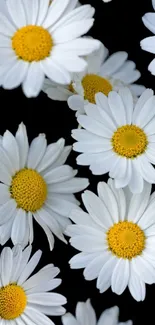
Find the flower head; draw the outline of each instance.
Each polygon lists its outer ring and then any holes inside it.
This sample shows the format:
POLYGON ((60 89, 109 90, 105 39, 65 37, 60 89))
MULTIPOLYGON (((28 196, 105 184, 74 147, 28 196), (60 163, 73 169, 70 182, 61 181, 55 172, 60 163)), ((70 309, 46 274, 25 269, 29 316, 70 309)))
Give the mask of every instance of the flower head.
POLYGON ((83 153, 76 158, 79 165, 89 165, 93 174, 100 175, 109 172, 109 176, 115 179, 115 187, 120 188, 129 185, 131 191, 137 193, 142 191, 144 180, 150 183, 155 183, 155 171, 151 163, 155 164, 155 97, 150 89, 145 90, 135 105, 132 94, 128 88, 121 88, 118 93, 113 91, 109 93, 108 98, 100 92, 96 96, 96 104, 88 104, 85 108, 86 115, 79 115, 77 120, 84 129, 73 130, 72 135, 76 142, 73 147, 75 151, 83 153))
POLYGON ((63 0, 52 1, 51 5, 48 0, 17 0, 15 3, 14 0, 6 0, 8 14, 7 17, 0 13, 0 64, 1 68, 0 71, 1 85, 6 89, 12 89, 17 87, 22 84, 23 91, 27 97, 34 97, 38 95, 42 88, 45 76, 46 75, 53 81, 64 85, 71 82, 71 73, 83 71, 86 67, 86 61, 80 56, 86 55, 97 49, 101 43, 95 40, 80 37, 89 31, 93 23, 94 9, 89 5, 82 6, 75 8, 77 1, 67 0, 63 0))
POLYGON ((64 164, 70 152, 71 147, 64 147, 65 143, 64 139, 60 139, 55 143, 48 145, 45 135, 41 134, 33 140, 29 147, 25 125, 21 123, 18 129, 15 137, 8 131, 5 132, 1 140, 0 147, 0 182, 1 180, 0 189, 0 242, 2 245, 11 237, 13 244, 19 244, 26 245, 33 242, 33 216, 46 233, 51 250, 54 245, 54 239, 53 234, 66 243, 63 233, 66 227, 70 222, 68 217, 71 210, 79 205, 73 194, 87 187, 88 183, 88 179, 76 178, 77 171, 72 169, 69 165, 64 164))
POLYGON ((30 259, 31 251, 31 246, 28 246, 23 252, 20 244, 10 249, 9 247, 5 247, 2 251, 0 258, 1 267, 0 282, 0 318, 4 325, 8 325, 15 321, 18 325, 23 323, 27 325, 31 323, 44 325, 48 323, 52 325, 53 323, 46 315, 55 316, 64 314, 66 310, 62 307, 66 302, 66 298, 60 294, 47 292, 53 290, 61 284, 61 279, 54 279, 59 274, 60 270, 52 264, 50 264, 44 267, 30 278, 31 273, 33 272, 40 260, 42 252, 38 250, 30 259))
POLYGON ((102 182, 98 184, 98 196, 89 191, 85 191, 82 196, 83 202, 88 212, 76 210, 72 211, 70 217, 75 224, 73 224, 67 227, 66 234, 71 237, 70 240, 71 245, 82 252, 73 257, 70 261, 70 265, 72 269, 84 268, 84 276, 86 280, 90 280, 97 279, 97 287, 101 293, 106 291, 110 286, 112 291, 119 295, 123 293, 127 286, 132 296, 138 301, 144 300, 146 292, 145 283, 150 284, 155 283, 155 222, 154 215, 155 203, 154 194, 150 196, 151 190, 151 185, 145 182, 145 185, 141 194, 132 195, 128 187, 124 189, 116 189, 113 180, 109 179, 108 184, 102 182))
POLYGON ((63 86, 51 82, 50 80, 46 79, 44 85, 43 90, 51 99, 64 101, 68 100, 68 104, 71 109, 77 111, 77 115, 85 113, 84 108, 87 103, 95 103, 95 95, 99 92, 101 92, 107 96, 108 96, 109 92, 113 90, 117 91, 126 85, 130 88, 134 96, 135 101, 140 94, 145 90, 145 86, 138 85, 133 83, 138 80, 140 76, 140 72, 135 68, 135 63, 127 59, 128 55, 126 52, 117 52, 108 57, 108 51, 106 47, 101 43, 100 49, 91 54, 85 58, 87 62, 88 66, 82 73, 77 73, 72 75, 72 82, 68 85, 63 86))

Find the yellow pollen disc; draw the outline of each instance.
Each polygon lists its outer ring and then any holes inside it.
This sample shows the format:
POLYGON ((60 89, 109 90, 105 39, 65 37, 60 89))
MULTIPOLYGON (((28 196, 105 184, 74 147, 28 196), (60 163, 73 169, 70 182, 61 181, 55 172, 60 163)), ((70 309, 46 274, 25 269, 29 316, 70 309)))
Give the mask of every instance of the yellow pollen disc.
POLYGON ((148 143, 147 137, 143 130, 137 126, 135 125, 127 125, 120 127, 115 131, 111 140, 114 152, 115 152, 119 155, 128 158, 134 158, 144 153, 147 147, 148 143))
POLYGON ((34 170, 30 169, 23 169, 18 172, 15 175, 12 179, 12 182, 10 187, 10 191, 12 198, 14 198, 17 203, 18 207, 23 209, 26 211, 36 212, 35 211, 40 209, 44 203, 46 199, 47 195, 47 186, 42 176, 34 170))
POLYGON ((1 288, 0 291, 0 317, 6 320, 9 320, 14 319, 18 317, 24 312, 27 302, 27 298, 25 293, 22 287, 18 286, 14 284, 10 284, 6 286, 1 288))
POLYGON ((89 102, 94 103, 95 103, 95 94, 99 92, 101 92, 107 96, 108 96, 109 92, 112 91, 112 86, 109 81, 97 75, 91 74, 89 74, 85 76, 82 81, 82 85, 84 89, 84 96, 89 102))
POLYGON ((12 47, 18 57, 23 60, 29 62, 42 60, 49 56, 53 45, 53 41, 51 36, 49 32, 47 30, 40 26, 30 25, 28 25, 17 30, 14 35, 12 39, 12 47))
POLYGON ((109 230, 107 234, 107 239, 109 247, 113 254, 115 254, 117 257, 127 259, 131 259, 136 256, 141 254, 145 246, 145 237, 144 233, 137 224, 131 223, 133 222, 124 221, 113 225, 109 230))

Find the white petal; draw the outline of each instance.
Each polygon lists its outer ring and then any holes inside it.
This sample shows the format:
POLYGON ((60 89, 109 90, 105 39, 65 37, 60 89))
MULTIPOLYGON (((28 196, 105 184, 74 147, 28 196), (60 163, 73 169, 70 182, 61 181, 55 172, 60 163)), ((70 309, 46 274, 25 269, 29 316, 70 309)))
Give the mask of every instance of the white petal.
POLYGON ((153 166, 152 166, 148 160, 145 155, 140 155, 138 159, 140 169, 139 167, 139 169, 142 176, 146 181, 151 183, 155 183, 155 170, 153 166))
POLYGON ((114 194, 117 201, 119 213, 119 218, 121 221, 125 221, 124 220, 126 216, 126 199, 124 191, 121 189, 116 189, 114 182, 112 179, 109 179, 108 182, 108 184, 111 188, 114 194))
POLYGON ((44 268, 42 269, 34 275, 29 278, 23 285, 24 290, 28 290, 34 288, 39 285, 39 286, 43 285, 44 282, 48 282, 58 274, 59 274, 60 271, 59 268, 53 266, 53 264, 49 264, 44 268))
POLYGON ((28 98, 33 97, 37 97, 39 94, 42 88, 44 80, 45 75, 38 62, 31 62, 33 63, 29 64, 27 74, 23 82, 22 87, 24 93, 28 98))
POLYGON ((11 235, 11 238, 14 245, 18 244, 22 244, 23 241, 25 236, 27 225, 27 214, 24 210, 20 209, 18 209, 13 223, 11 235))
MULTIPOLYGON (((62 280, 58 278, 56 279, 54 279, 46 282, 45 280, 43 283, 42 283, 28 290, 27 291, 28 295, 29 293, 42 292, 47 292, 53 290, 59 286, 61 284, 62 280)), ((51 315, 55 315, 53 309, 52 311, 52 307, 50 305, 51 311, 51 315)), ((38 308, 40 311, 41 306, 39 304, 38 308)), ((60 309, 56 310, 56 312, 61 312, 58 310, 60 309)), ((37 308, 36 305, 35 307, 37 308)))
POLYGON ((141 128, 145 127, 145 125, 151 121, 155 114, 153 107, 155 106, 155 96, 151 96, 153 97, 150 97, 142 107, 136 119, 135 117, 135 124, 141 127, 141 128))
POLYGON ((27 20, 27 25, 35 25, 38 17, 39 3, 41 1, 35 0, 33 0, 33 2, 30 0, 24 0, 23 3, 26 16, 27 20))
POLYGON ((26 17, 23 4, 21 0, 17 0, 16 3, 16 7, 14 1, 15 0, 11 0, 7 1, 7 7, 10 15, 13 21, 17 28, 20 28, 26 25, 26 17))
POLYGON ((111 277, 114 269, 118 261, 117 257, 111 254, 106 262, 103 266, 99 274, 97 281, 97 287, 100 291, 100 293, 102 293, 106 291, 111 285, 111 277))
POLYGON ((132 121, 133 107, 133 97, 130 90, 127 88, 120 88, 119 90, 119 94, 121 97, 125 108, 126 114, 126 123, 130 125, 132 121))
POLYGON ((151 190, 151 184, 150 184, 146 182, 145 183, 143 190, 140 194, 136 194, 132 195, 132 196, 129 207, 128 214, 127 219, 128 217, 128 221, 132 221, 135 223, 137 223, 143 214, 148 204, 150 196, 151 190))
POLYGON ((101 315, 98 322, 98 325, 106 325, 106 324, 110 325, 114 325, 118 324, 119 308, 116 306, 105 310, 101 315))
POLYGON ((29 230, 29 244, 31 245, 33 243, 34 237, 33 220, 33 217, 31 212, 28 212, 27 216, 28 220, 29 230))
POLYGON ((5 75, 4 78, 3 85, 4 89, 12 89, 18 87, 23 81, 27 73, 29 65, 29 63, 22 60, 16 60, 16 61, 12 66, 5 75))
POLYGON ((138 256, 132 260, 132 263, 134 271, 138 274, 139 278, 144 282, 148 284, 151 284, 155 282, 155 274, 153 265, 147 260, 140 256, 138 256))
POLYGON ((40 0, 39 3, 39 8, 37 20, 37 25, 39 26, 40 24, 41 26, 47 14, 49 7, 49 0, 40 0))
POLYGON ((155 54, 155 37, 153 36, 149 37, 148 37, 142 40, 140 43, 141 48, 144 50, 152 53, 155 54))
POLYGON ((112 115, 118 126, 127 124, 127 122, 126 111, 122 100, 120 96, 117 92, 112 91, 109 93, 108 100, 108 101, 112 115))
POLYGON ((83 274, 84 274, 85 279, 89 281, 92 280, 96 279, 98 277, 101 270, 103 266, 107 261, 110 257, 110 253, 107 251, 105 251, 105 252, 98 256, 89 263, 86 267, 83 274))
POLYGON ((75 172, 71 167, 67 165, 63 165, 63 166, 58 167, 46 173, 44 173, 44 178, 47 184, 51 184, 60 183, 68 180, 74 177, 77 173, 76 169, 75 172))
MULTIPOLYGON (((81 56, 91 54, 94 49, 98 49, 100 44, 101 43, 97 40, 86 37, 78 38, 77 38, 66 43, 61 43, 55 46, 61 51, 66 52, 68 52, 69 51, 79 56, 81 56)), ((64 19, 66 16, 65 14, 64 19)), ((83 9, 84 5, 82 8, 83 9)))
POLYGON ((140 113, 142 108, 148 100, 150 98, 153 96, 153 90, 149 89, 146 89, 142 94, 138 100, 135 106, 134 113, 133 111, 132 123, 134 124, 136 123, 136 119, 137 119, 140 113))
POLYGON ((121 258, 122 259, 119 259, 117 264, 114 269, 112 276, 111 283, 112 291, 118 294, 119 295, 123 293, 123 292, 126 288, 128 284, 129 278, 129 261, 121 258))
POLYGON ((113 225, 113 221, 111 216, 106 206, 101 200, 101 199, 97 197, 94 193, 89 191, 85 191, 83 195, 82 193, 82 199, 85 206, 88 212, 96 223, 102 227, 102 228, 107 230, 108 229, 113 225))
POLYGON ((63 325, 79 325, 79 323, 74 316, 70 313, 66 313, 62 318, 62 321, 63 325))
POLYGON ((1 12, 0 15, 0 32, 3 36, 4 35, 11 37, 16 31, 16 29, 12 23, 10 22, 9 21, 1 12))
POLYGON ((48 145, 45 153, 37 168, 38 172, 41 172, 47 168, 51 165, 56 162, 56 161, 60 156, 63 151, 65 143, 64 139, 63 138, 59 140, 55 143, 51 143, 53 144, 48 145))
POLYGON ((44 155, 46 149, 47 143, 47 142, 46 138, 44 134, 41 134, 33 140, 30 146, 29 152, 28 155, 27 167, 29 168, 36 169, 37 166, 41 160, 44 155))
POLYGON ((5 247, 2 251, 1 256, 1 275, 2 285, 5 286, 9 284, 11 276, 13 263, 13 256, 12 251, 9 247, 5 247))
POLYGON ((70 84, 71 80, 71 76, 65 68, 60 65, 57 61, 55 61, 51 58, 46 58, 46 59, 40 62, 40 64, 46 76, 51 80, 59 84, 66 85, 70 84))
POLYGON ((54 245, 54 237, 50 229, 49 228, 37 214, 37 217, 34 213, 34 217, 38 224, 41 226, 45 233, 47 237, 49 244, 50 249, 52 252, 54 245))
POLYGON ((14 283, 16 279, 16 275, 20 266, 22 258, 22 249, 21 245, 15 245, 12 250, 13 254, 13 261, 12 274, 10 280, 10 282, 14 283))
POLYGON ((98 252, 88 253, 83 252, 78 254, 77 254, 73 257, 70 259, 69 263, 71 268, 73 269, 77 269, 84 268, 95 258, 100 254, 98 252))
POLYGON ((81 115, 79 116, 78 116, 77 120, 81 126, 90 132, 92 132, 92 133, 102 137, 108 138, 108 139, 112 137, 113 132, 107 128, 104 124, 93 119, 87 116, 81 115))
POLYGON ((144 212, 138 223, 141 228, 142 226, 142 229, 145 229, 149 227, 154 224, 154 217, 155 201, 153 200, 152 200, 144 212))
POLYGON ((144 182, 142 177, 139 171, 139 164, 137 164, 137 159, 135 158, 132 162, 132 169, 131 178, 129 184, 128 183, 131 192, 137 194, 137 193, 141 193, 143 190, 144 182))
POLYGON ((94 310, 90 302, 90 300, 87 300, 86 303, 82 302, 78 302, 76 308, 76 317, 78 324, 83 324, 83 323, 92 325, 96 325, 96 315, 94 310))
POLYGON ((56 23, 57 19, 58 21, 62 15, 67 7, 69 3, 69 0, 64 0, 63 3, 59 0, 55 3, 53 1, 49 9, 46 17, 43 23, 43 27, 46 28, 48 28, 55 23, 56 23))
POLYGON ((146 13, 142 18, 142 20, 144 24, 151 32, 155 34, 155 22, 154 24, 155 18, 155 13, 146 13))
POLYGON ((5 184, 0 184, 0 205, 4 204, 9 201, 10 197, 11 194, 10 194, 8 186, 4 185, 5 184))
POLYGON ((57 316, 64 315, 66 311, 64 307, 58 306, 50 307, 52 306, 46 306, 34 304, 33 305, 29 304, 27 305, 30 306, 28 305, 33 306, 34 310, 36 309, 40 312, 46 315, 53 316, 57 316))
POLYGON ((119 51, 121 52, 117 52, 110 56, 103 64, 101 68, 101 70, 100 70, 102 75, 110 75, 116 72, 123 64, 126 60, 128 55, 126 54, 128 53, 121 51, 123 52, 119 51))
POLYGON ((24 312, 21 316, 21 317, 24 322, 24 324, 35 325, 33 324, 44 325, 54 325, 54 323, 46 316, 41 312, 36 309, 32 308, 34 307, 27 306, 25 310, 24 311, 24 312))
POLYGON ((56 46, 53 50, 52 54, 52 58, 57 61, 59 62, 59 64, 63 66, 67 71, 71 72, 78 73, 85 70, 87 68, 87 64, 85 60, 82 58, 77 57, 79 56, 72 54, 74 53, 64 53, 60 52, 60 51, 56 46))
POLYGON ((88 180, 84 178, 72 178, 72 179, 59 183, 53 184, 50 186, 49 187, 49 192, 52 193, 58 193, 63 194, 72 193, 76 193, 80 191, 81 191, 86 188, 89 184, 88 180))
POLYGON ((93 247, 92 244, 92 236, 88 235, 87 236, 85 235, 83 236, 79 235, 81 236, 76 236, 70 239, 70 242, 72 246, 78 250, 88 253, 94 252, 103 251, 105 244, 104 239, 100 237, 99 238, 95 237, 93 239, 93 247))
POLYGON ((51 196, 52 197, 48 199, 46 203, 46 207, 47 206, 55 212, 65 217, 68 217, 72 210, 78 208, 77 204, 70 202, 67 200, 62 200, 61 198, 54 196, 55 197, 51 196))
POLYGON ((34 304, 38 304, 46 306, 57 306, 62 305, 66 303, 66 298, 60 294, 56 293, 33 293, 28 295, 28 302, 34 304))
POLYGON ((3 146, 6 151, 11 162, 15 172, 19 170, 19 152, 17 143, 15 137, 8 131, 6 131, 3 136, 3 141, 2 139, 3 146))
POLYGON ((22 273, 26 266, 30 257, 32 249, 32 247, 30 244, 22 253, 22 258, 21 262, 17 264, 17 266, 15 274, 13 275, 14 279, 14 282, 18 282, 18 279, 22 273))
POLYGON ((24 168, 27 160, 27 156, 29 147, 27 133, 25 125, 22 123, 21 123, 18 128, 17 132, 16 133, 16 140, 18 145, 19 155, 20 169, 24 168))
POLYGON ((131 264, 131 272, 129 280, 129 284, 128 284, 130 292, 133 297, 136 301, 143 301, 145 298, 146 292, 146 288, 145 284, 134 271, 132 268, 132 262, 131 264))
POLYGON ((127 160, 127 165, 126 174, 124 178, 115 179, 115 186, 117 189, 122 188, 128 185, 130 181, 132 174, 132 163, 130 159, 127 160))
POLYGON ((10 197, 10 200, 6 202, 6 203, 1 206, 0 207, 0 225, 4 225, 3 224, 8 222, 14 214, 16 210, 16 202, 12 199, 10 197))
POLYGON ((32 257, 25 267, 23 271, 18 280, 18 285, 22 285, 27 279, 34 270, 38 264, 42 254, 41 250, 38 250, 32 257))
POLYGON ((103 201, 107 208, 112 218, 114 223, 117 223, 119 219, 119 214, 118 205, 115 196, 112 191, 110 187, 105 182, 101 182, 99 183, 97 188, 99 197, 103 201))
POLYGON ((95 96, 96 105, 106 112, 110 115, 110 108, 108 103, 108 99, 107 96, 106 96, 102 93, 97 93, 95 96))

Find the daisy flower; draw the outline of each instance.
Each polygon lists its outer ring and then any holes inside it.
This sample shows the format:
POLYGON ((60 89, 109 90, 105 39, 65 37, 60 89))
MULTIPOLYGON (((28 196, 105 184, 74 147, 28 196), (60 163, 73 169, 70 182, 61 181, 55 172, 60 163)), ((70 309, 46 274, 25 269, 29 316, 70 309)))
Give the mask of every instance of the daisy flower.
POLYGON ((88 180, 83 178, 76 178, 77 171, 72 169, 69 165, 64 164, 71 150, 71 147, 65 147, 65 142, 63 138, 58 141, 47 146, 47 141, 45 135, 41 134, 33 140, 29 147, 26 129, 23 123, 20 124, 15 137, 8 131, 6 131, 0 141, 0 182, 1 180, 0 189, 0 244, 3 246, 10 237, 14 245, 19 244, 26 246, 28 242, 33 243, 33 217, 43 229, 47 236, 51 250, 55 244, 53 234, 57 236, 62 241, 66 242, 63 233, 66 227, 70 222, 68 217, 71 210, 77 207, 79 203, 73 194, 82 190, 88 186, 88 180))
MULTIPOLYGON (((142 40, 140 43, 142 49, 151 53, 155 54, 155 36, 150 36, 152 37, 148 37, 142 40)), ((146 13, 142 18, 142 20, 145 26, 154 34, 155 34, 155 13, 146 13)), ((148 69, 151 73, 151 74, 155 75, 155 60, 154 58, 150 64, 149 63, 148 69)), ((155 10, 155 0, 152 0, 153 9, 155 10)))
POLYGON ((10 325, 14 324, 18 325, 23 324, 27 325, 31 324, 42 325, 51 325, 55 324, 45 315, 55 316, 64 314, 65 310, 62 305, 66 304, 66 298, 60 294, 47 292, 57 288, 61 283, 61 279, 53 279, 59 274, 60 270, 52 264, 47 265, 31 277, 30 276, 39 262, 42 253, 39 249, 29 260, 31 252, 31 247, 29 245, 23 252, 21 246, 17 245, 12 248, 6 247, 3 249, 0 257, 1 270, 0 275, 0 322, 4 325, 10 325))
POLYGON ((154 216, 155 206, 155 195, 150 196, 151 188, 151 184, 145 182, 143 190, 141 194, 132 195, 128 187, 124 190, 115 188, 113 179, 109 179, 108 184, 101 182, 98 185, 98 196, 89 191, 85 191, 82 197, 83 203, 89 213, 77 210, 71 212, 70 217, 76 224, 67 227, 66 233, 70 237, 70 244, 75 248, 81 252, 73 257, 69 262, 72 269, 84 268, 84 276, 86 280, 90 280, 97 279, 97 287, 103 294, 110 286, 114 293, 121 295, 128 286, 130 292, 134 299, 141 301, 145 299, 146 288, 145 283, 150 284, 155 283, 155 220, 154 216))
POLYGON ((88 66, 82 73, 77 74, 72 74, 72 80, 71 84, 63 86, 58 84, 54 83, 47 79, 45 79, 43 90, 48 96, 50 98, 56 100, 67 101, 70 108, 77 111, 76 115, 85 113, 84 107, 88 102, 95 103, 95 93, 101 92, 107 96, 108 96, 109 92, 113 90, 117 91, 125 85, 129 87, 134 95, 135 99, 146 89, 142 85, 132 84, 140 78, 140 73, 137 69, 136 71, 135 62, 127 60, 128 54, 125 52, 117 52, 112 55, 108 57, 108 51, 105 46, 101 43, 100 49, 92 54, 85 58, 87 62, 88 66))
POLYGON ((12 89, 22 84, 23 91, 27 97, 34 97, 38 95, 42 88, 45 75, 53 81, 62 84, 67 84, 71 82, 71 72, 79 72, 86 68, 87 63, 81 56, 89 54, 100 46, 99 41, 86 38, 81 38, 81 36, 88 32, 94 21, 92 17, 94 14, 94 8, 89 5, 82 6, 75 8, 77 0, 59 0, 53 1, 49 6, 49 0, 7 0, 6 3, 11 20, 0 13, 0 75, 1 85, 6 89, 12 89))
POLYGON ((155 183, 155 170, 151 164, 155 164, 155 97, 151 89, 145 90, 134 106, 132 92, 127 88, 121 88, 118 93, 113 91, 109 93, 108 98, 100 92, 96 96, 96 105, 90 103, 85 107, 86 115, 79 115, 77 119, 79 123, 84 129, 76 129, 72 131, 72 137, 77 141, 73 147, 75 151, 83 153, 76 158, 79 165, 89 165, 93 174, 98 175, 104 174, 109 172, 109 176, 115 179, 115 187, 120 188, 129 185, 130 189, 133 193, 137 193, 143 191, 143 182, 144 180, 150 183, 155 183))
POLYGON ((98 321, 97 322, 96 315, 94 309, 91 304, 90 299, 89 299, 85 302, 78 302, 76 308, 76 317, 69 313, 67 313, 63 316, 62 317, 62 321, 63 325, 112 325, 132 325, 132 321, 118 323, 119 312, 119 308, 116 306, 105 310, 101 315, 98 321))

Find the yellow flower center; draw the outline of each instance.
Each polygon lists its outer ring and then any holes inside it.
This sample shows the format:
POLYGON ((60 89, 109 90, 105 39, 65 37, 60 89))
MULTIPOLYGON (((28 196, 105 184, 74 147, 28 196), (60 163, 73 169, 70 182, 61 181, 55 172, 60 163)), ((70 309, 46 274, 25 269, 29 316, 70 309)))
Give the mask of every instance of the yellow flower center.
POLYGON ((23 60, 29 62, 42 60, 49 56, 53 45, 53 41, 51 36, 49 32, 47 30, 40 26, 30 25, 28 25, 17 30, 14 35, 12 39, 12 47, 18 57, 23 60))
POLYGON ((112 252, 114 254, 118 257, 126 259, 131 259, 136 256, 141 254, 145 246, 145 237, 144 233, 137 224, 131 223, 133 222, 124 221, 113 225, 109 230, 107 234, 107 239, 109 248, 112 252))
POLYGON ((23 169, 18 172, 15 175, 12 179, 12 182, 10 187, 10 191, 12 198, 14 198, 17 203, 18 207, 24 209, 25 211, 29 211, 34 212, 40 209, 45 201, 47 196, 47 186, 42 176, 34 170, 30 169, 23 169))
POLYGON ((95 94, 99 92, 101 92, 107 96, 108 96, 109 92, 112 91, 112 86, 109 81, 97 75, 91 74, 89 74, 85 76, 82 81, 82 85, 84 89, 84 96, 89 102, 94 103, 95 103, 95 94))
POLYGON ((10 284, 6 286, 1 288, 0 291, 0 317, 6 320, 10 320, 14 319, 18 317, 24 312, 27 302, 27 298, 23 288, 15 284, 10 284))
POLYGON ((143 130, 137 126, 135 125, 127 125, 120 127, 115 131, 111 140, 114 152, 115 152, 119 155, 128 158, 134 158, 144 153, 147 147, 148 143, 147 137, 143 130))

